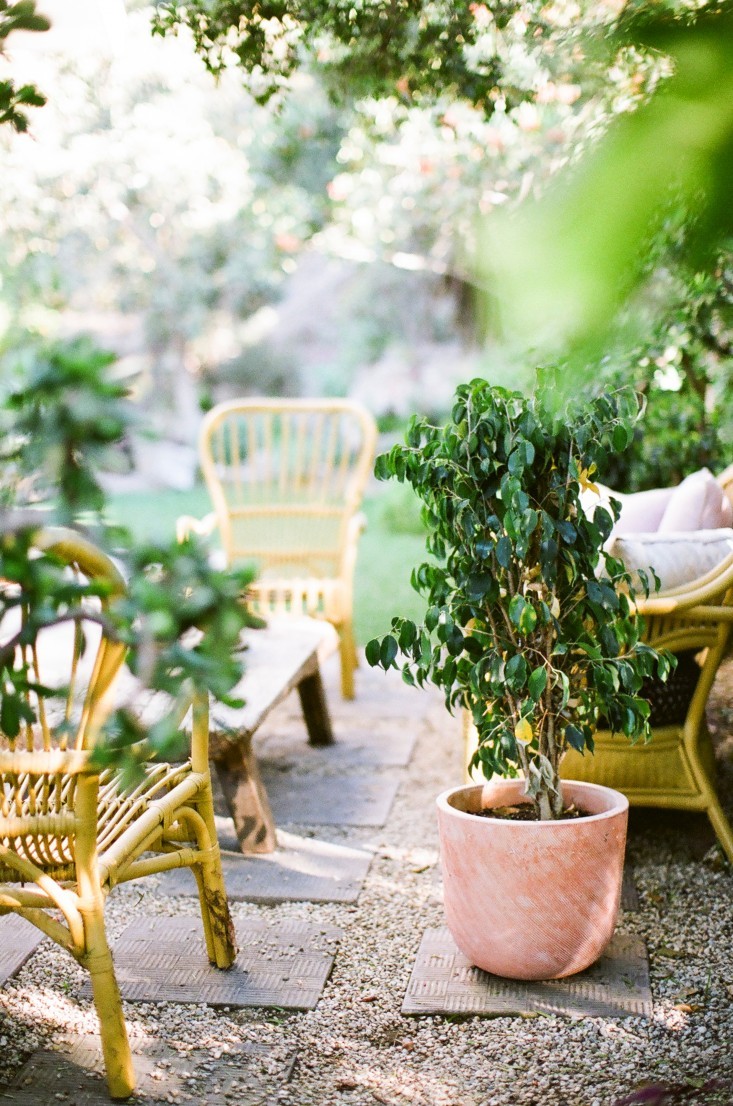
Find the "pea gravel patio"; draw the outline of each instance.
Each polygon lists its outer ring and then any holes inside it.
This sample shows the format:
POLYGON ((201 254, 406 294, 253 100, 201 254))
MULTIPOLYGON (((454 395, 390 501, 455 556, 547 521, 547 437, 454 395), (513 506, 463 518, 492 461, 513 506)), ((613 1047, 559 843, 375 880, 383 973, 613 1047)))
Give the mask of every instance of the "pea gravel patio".
MULTIPOLYGON (((399 789, 384 827, 317 825, 296 828, 298 833, 373 855, 357 902, 232 903, 237 929, 244 936, 249 920, 302 923, 340 932, 333 969, 315 1009, 303 1012, 159 1002, 124 1004, 134 1050, 142 1057, 162 1057, 155 1070, 160 1101, 184 1101, 179 1075, 167 1082, 165 1072, 204 1068, 212 1102, 352 1106, 610 1106, 645 1082, 700 1085, 712 1079, 733 1083, 733 876, 721 861, 705 817, 669 813, 633 812, 629 849, 639 905, 622 913, 619 934, 642 939, 648 951, 653 1004, 650 1018, 615 1016, 571 1017, 540 1013, 527 1016, 406 1016, 401 1012, 423 935, 442 926, 433 797, 461 777, 459 724, 447 715, 438 696, 405 688, 398 680, 361 668, 358 674, 358 699, 344 704, 337 693, 337 668, 326 671, 335 732, 378 733, 381 743, 392 724, 402 743, 407 729, 416 736, 415 752, 406 767, 401 745, 388 774, 398 773, 399 789), (238 1053, 248 1058, 237 1083, 231 1069, 238 1053)), ((25 1068, 20 1089, 10 1087, 34 1050, 79 1048, 78 1041, 92 1042, 97 1023, 88 1001, 77 998, 85 975, 68 956, 46 939, 0 991, 0 1099, 13 1102, 54 1101, 33 1093, 34 1063, 25 1068)), ((108 902, 108 926, 113 942, 139 917, 195 917, 194 898, 169 896, 150 879, 116 889, 108 902)), ((711 718, 721 763, 720 791, 730 816, 733 805, 733 665, 721 672, 711 718)), ((285 735, 298 706, 285 704, 272 719, 273 764, 285 758, 299 771, 300 722, 288 749, 285 735)), ((731 1103, 733 1089, 684 1098, 685 1103, 731 1103)), ((341 766, 324 758, 318 767, 338 788, 341 766)), ((363 754, 361 771, 382 772, 363 754)), ((267 760, 267 730, 256 748, 267 760)), ((44 1052, 39 1070, 53 1070, 44 1052)))

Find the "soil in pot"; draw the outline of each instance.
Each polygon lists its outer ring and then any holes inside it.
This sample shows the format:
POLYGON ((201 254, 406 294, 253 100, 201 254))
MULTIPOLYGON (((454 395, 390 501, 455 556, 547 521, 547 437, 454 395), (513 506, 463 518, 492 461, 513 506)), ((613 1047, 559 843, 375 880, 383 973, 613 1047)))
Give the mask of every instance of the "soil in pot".
MULTIPOLYGON (((477 817, 506 819, 513 821, 540 821, 533 804, 527 803, 521 803, 513 805, 506 805, 482 809, 474 812, 477 817)), ((579 808, 572 804, 564 808, 559 820, 575 819, 590 816, 591 812, 579 808)))

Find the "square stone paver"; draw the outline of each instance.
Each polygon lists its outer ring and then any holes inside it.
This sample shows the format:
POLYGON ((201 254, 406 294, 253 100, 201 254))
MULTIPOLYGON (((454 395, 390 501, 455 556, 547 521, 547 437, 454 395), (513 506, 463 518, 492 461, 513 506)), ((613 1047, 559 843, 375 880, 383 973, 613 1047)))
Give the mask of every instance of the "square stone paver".
MULTIPOLYGON (((222 855, 222 864, 228 897, 233 901, 246 901, 270 905, 288 901, 333 902, 351 903, 356 901, 371 863, 372 854, 355 848, 278 831, 278 848, 271 854, 245 856, 240 854, 232 820, 216 819, 221 846, 227 850, 222 855)), ((195 879, 190 869, 178 869, 160 876, 160 891, 173 896, 197 894, 195 879)))
MULTIPOLYGON (((168 1106, 172 1101, 181 1106, 232 1106, 259 1106, 268 1099, 262 1067, 274 1051, 265 1046, 246 1043, 230 1044, 217 1061, 206 1049, 193 1049, 182 1054, 162 1042, 137 1041, 133 1038, 131 1044, 137 1083, 135 1095, 127 1101, 131 1104, 141 1103, 145 1106, 168 1106)), ((11 1088, 0 1088, 0 1093, 16 1106, 47 1106, 59 1104, 70 1106, 110 1106, 99 1039, 89 1036, 58 1050, 39 1050, 30 1057, 11 1088)), ((287 1079, 292 1060, 285 1064, 277 1082, 282 1085, 287 1079)))
MULTIPOLYGON (((210 964, 206 955, 200 917, 158 917, 138 919, 127 928, 113 945, 115 969, 123 1000, 147 1002, 205 1003, 214 1006, 249 1007, 275 1007, 305 1010, 314 1009, 332 969, 340 931, 332 927, 291 920, 248 919, 239 923, 237 933, 239 949, 235 963, 229 970, 220 970, 210 964)), ((84 998, 92 995, 87 981, 80 992, 84 998)))
POLYGON ((0 917, 0 986, 21 968, 43 939, 43 934, 34 926, 24 918, 15 914, 9 914, 0 917))
POLYGON ((401 778, 393 773, 361 775, 318 775, 314 773, 294 773, 274 770, 263 764, 262 776, 269 798, 275 822, 279 825, 324 825, 382 827, 387 821, 401 778))
POLYGON ((352 767, 405 767, 409 764, 417 738, 418 726, 409 724, 387 725, 378 723, 368 728, 362 723, 339 726, 334 745, 326 747, 315 747, 296 737, 291 723, 273 730, 269 729, 265 737, 256 739, 257 754, 261 765, 270 765, 278 770, 297 767, 303 770, 337 768, 344 771, 352 767))
POLYGON ((513 981, 494 976, 473 966, 457 948, 447 928, 430 928, 424 934, 413 969, 402 1009, 403 1014, 470 1014, 494 1016, 545 1013, 579 1016, 621 1016, 652 1017, 652 1003, 645 943, 639 937, 616 934, 602 959, 585 972, 560 980, 541 982, 513 981))

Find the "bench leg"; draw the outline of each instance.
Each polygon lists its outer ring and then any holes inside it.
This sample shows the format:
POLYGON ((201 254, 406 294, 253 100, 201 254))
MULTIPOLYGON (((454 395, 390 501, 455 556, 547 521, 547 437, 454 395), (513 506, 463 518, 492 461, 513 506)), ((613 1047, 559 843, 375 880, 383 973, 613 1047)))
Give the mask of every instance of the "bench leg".
POLYGON ((268 798, 251 745, 251 738, 245 743, 234 745, 214 761, 221 787, 233 819, 238 840, 242 853, 270 853, 276 849, 275 826, 268 798))
POLYGON ((327 746, 335 743, 324 689, 319 669, 312 674, 304 678, 297 687, 308 733, 309 743, 314 746, 327 746))

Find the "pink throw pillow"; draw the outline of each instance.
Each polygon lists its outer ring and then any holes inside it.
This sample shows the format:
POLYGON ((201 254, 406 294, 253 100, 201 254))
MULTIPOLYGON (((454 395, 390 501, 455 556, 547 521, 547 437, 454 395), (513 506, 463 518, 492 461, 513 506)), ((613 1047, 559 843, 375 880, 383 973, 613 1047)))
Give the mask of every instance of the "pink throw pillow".
POLYGON ((719 483, 708 469, 704 468, 687 477, 673 490, 658 527, 659 533, 699 530, 708 530, 733 526, 733 508, 719 483))
POLYGON ((613 531, 614 535, 657 532, 674 491, 670 488, 659 488, 619 496, 622 504, 620 515, 613 531))

